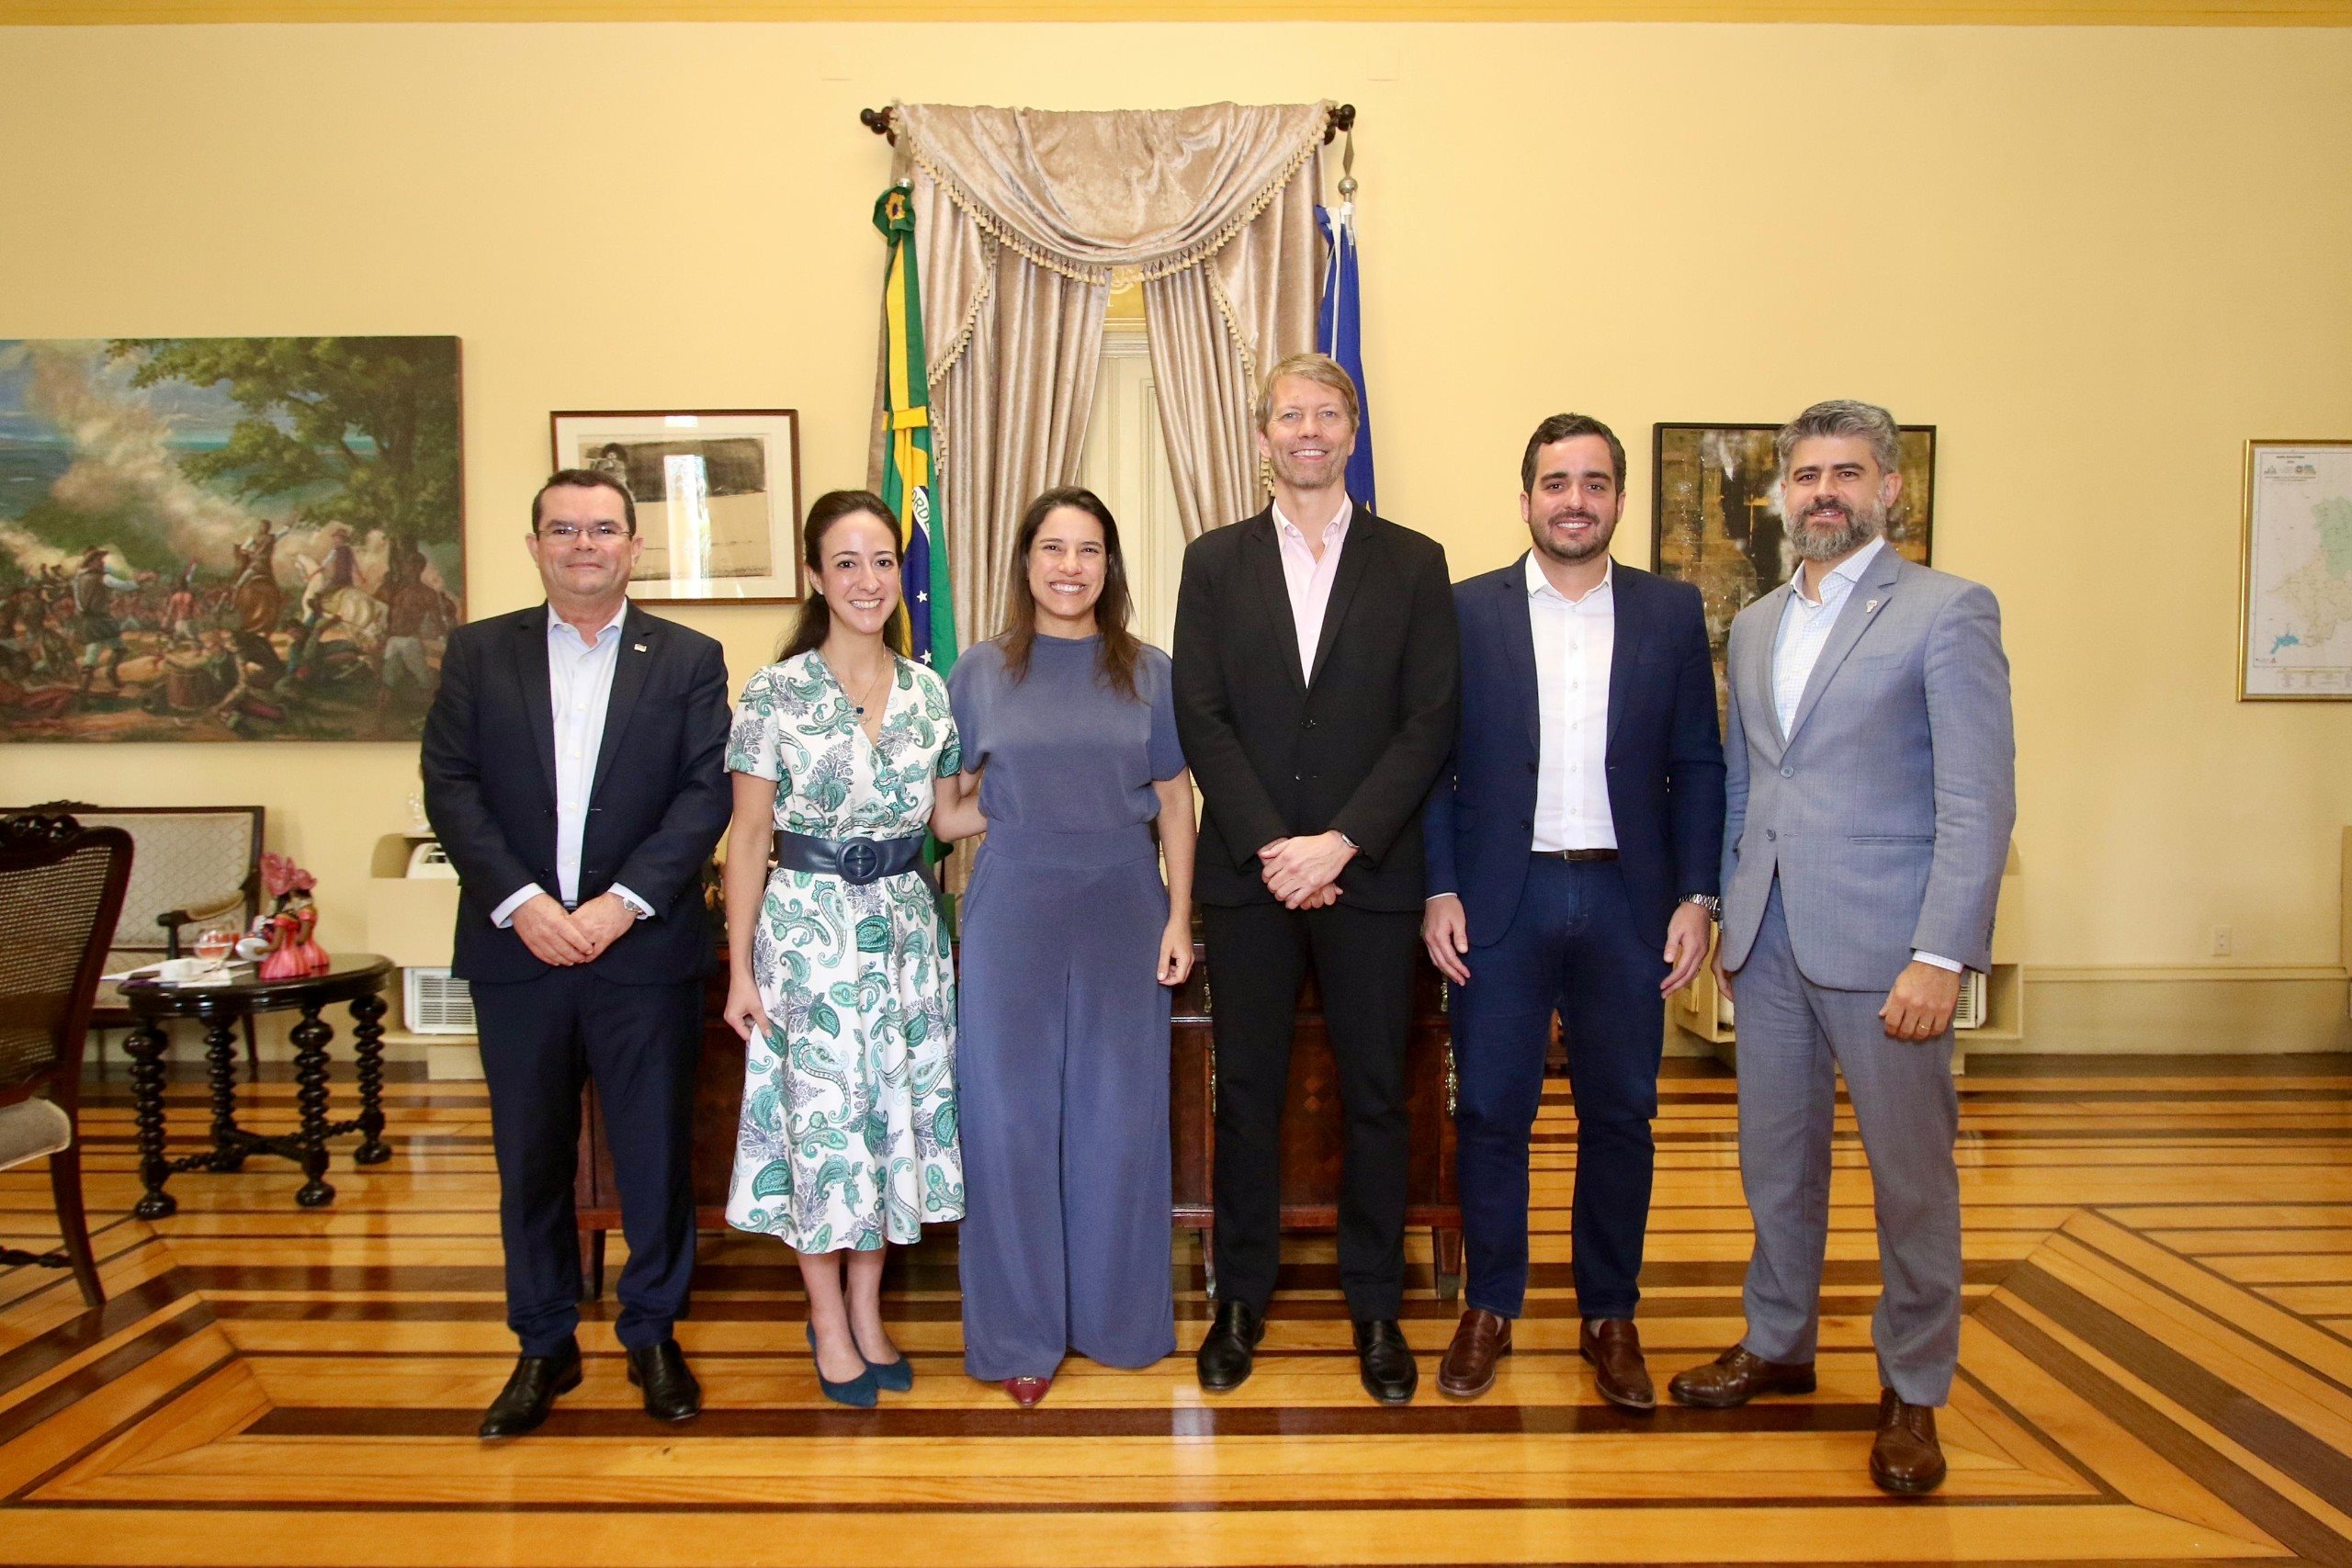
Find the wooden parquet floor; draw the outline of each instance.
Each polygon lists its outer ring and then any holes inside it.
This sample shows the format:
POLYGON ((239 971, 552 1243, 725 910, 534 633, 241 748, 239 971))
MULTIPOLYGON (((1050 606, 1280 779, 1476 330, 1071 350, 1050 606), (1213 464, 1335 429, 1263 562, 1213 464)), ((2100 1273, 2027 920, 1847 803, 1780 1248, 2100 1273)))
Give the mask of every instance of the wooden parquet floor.
MULTIPOLYGON (((508 1369, 486 1107, 480 1086, 402 1079, 387 1089, 397 1157, 366 1173, 338 1154, 332 1210, 296 1211, 291 1167, 258 1158, 239 1175, 176 1177, 181 1213, 153 1226, 135 1221, 129 1099, 118 1081, 96 1086, 85 1118, 91 1201, 110 1303, 87 1313, 63 1275, 25 1269, 0 1274, 0 1562, 11 1564, 1215 1564, 1509 1562, 2352 1562, 2352 1060, 2178 1058, 1981 1060, 1962 1083, 1968 1301, 1961 1379, 1942 1425, 1951 1477, 1932 1499, 1886 1499, 1864 1475, 1877 1385, 1867 1338, 1877 1279, 1867 1173, 1849 1118, 1841 1114, 1820 1393, 1716 1414, 1666 1408, 1645 1421, 1602 1404, 1578 1358, 1567 1247, 1573 1107, 1555 1083, 1539 1131, 1535 1291, 1495 1391, 1475 1404, 1446 1402, 1431 1382, 1454 1311, 1431 1294, 1426 1235, 1416 1237, 1408 1326, 1424 1363, 1419 1401, 1384 1411, 1359 1391, 1329 1242, 1295 1240, 1256 1377, 1232 1396, 1203 1396, 1185 1354, 1135 1373, 1073 1363, 1032 1412, 961 1375, 952 1235, 893 1263, 890 1313, 919 1374, 915 1391, 861 1416, 822 1403, 797 1326, 804 1310, 785 1253, 750 1238, 706 1237, 694 1316, 680 1331, 707 1389, 707 1413, 686 1428, 657 1428, 639 1410, 607 1326, 586 1325, 587 1379, 537 1437, 489 1447, 471 1431, 508 1369)), ((1711 1064, 1668 1063, 1642 1328, 1657 1379, 1732 1342, 1748 1235, 1735 1163, 1733 1080, 1711 1064)), ((40 1168, 0 1175, 0 1235, 20 1247, 54 1245, 40 1168)), ((1180 1337, 1188 1351, 1207 1314, 1196 1254, 1182 1240, 1180 1337)), ((291 1125, 294 1085, 268 1080, 243 1095, 249 1126, 291 1125)), ((175 1142, 200 1135, 202 1089, 174 1086, 175 1142)))

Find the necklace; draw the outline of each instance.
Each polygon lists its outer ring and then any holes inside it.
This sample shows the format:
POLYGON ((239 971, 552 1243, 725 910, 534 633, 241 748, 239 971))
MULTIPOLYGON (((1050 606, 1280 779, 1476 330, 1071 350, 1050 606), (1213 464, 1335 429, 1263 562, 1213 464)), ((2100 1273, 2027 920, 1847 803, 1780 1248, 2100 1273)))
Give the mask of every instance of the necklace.
POLYGON ((885 682, 891 672, 890 663, 887 661, 872 679, 863 685, 863 697, 852 697, 854 715, 861 719, 865 716, 869 705, 873 702, 876 690, 883 686, 885 682))

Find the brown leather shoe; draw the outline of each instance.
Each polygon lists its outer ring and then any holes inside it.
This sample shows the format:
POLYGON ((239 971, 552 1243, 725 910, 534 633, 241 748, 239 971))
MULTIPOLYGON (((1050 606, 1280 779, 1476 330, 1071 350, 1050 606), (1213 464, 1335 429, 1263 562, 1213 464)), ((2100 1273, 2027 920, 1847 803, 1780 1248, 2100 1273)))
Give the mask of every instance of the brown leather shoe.
POLYGON ((1815 1363, 1776 1363, 1764 1360, 1736 1344, 1710 1363, 1678 1373, 1669 1382, 1668 1394, 1680 1404, 1706 1408, 1729 1408, 1740 1406, 1759 1393, 1810 1393, 1816 1388, 1815 1363))
POLYGON ((1653 1413, 1657 1403, 1634 1322, 1629 1319, 1586 1319, 1581 1326, 1579 1353, 1594 1365, 1597 1391, 1611 1404, 1635 1413, 1653 1413))
POLYGON ((1496 1378, 1496 1361, 1511 1351, 1511 1320, 1481 1309, 1473 1308, 1464 1312, 1437 1372, 1437 1385, 1442 1393, 1459 1399, 1473 1399, 1489 1391, 1496 1378))
POLYGON ((1911 1496, 1935 1490, 1944 1479, 1948 1469, 1939 1447, 1933 1407, 1906 1404, 1892 1389, 1882 1389, 1877 1432, 1868 1465, 1873 1482, 1886 1492, 1911 1496))

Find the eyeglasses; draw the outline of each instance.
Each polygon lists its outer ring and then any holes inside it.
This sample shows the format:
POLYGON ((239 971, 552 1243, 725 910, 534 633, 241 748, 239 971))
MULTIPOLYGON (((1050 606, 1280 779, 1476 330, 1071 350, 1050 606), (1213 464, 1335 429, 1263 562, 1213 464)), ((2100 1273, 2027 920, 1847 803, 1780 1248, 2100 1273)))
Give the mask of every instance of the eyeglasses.
POLYGON ((597 544, 609 543, 625 537, 628 532, 622 525, 607 522, 600 522, 586 528, 569 523, 558 523, 546 525, 538 530, 540 536, 568 545, 584 535, 597 544))

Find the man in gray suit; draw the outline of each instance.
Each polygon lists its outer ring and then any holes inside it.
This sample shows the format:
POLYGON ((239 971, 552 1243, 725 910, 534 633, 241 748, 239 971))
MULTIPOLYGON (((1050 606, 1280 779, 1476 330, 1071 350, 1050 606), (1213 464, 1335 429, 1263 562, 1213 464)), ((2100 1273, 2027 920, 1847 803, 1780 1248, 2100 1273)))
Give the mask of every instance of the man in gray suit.
POLYGON ((1756 1232, 1745 1288, 1746 1336, 1714 1361, 1677 1375, 1668 1393, 1683 1404, 1728 1408, 1760 1393, 1813 1391, 1838 1072, 1842 1069, 1871 1172, 1883 1286, 1872 1330, 1883 1391, 1870 1473, 1886 1491, 1930 1492, 1946 1473, 1932 1412, 1947 1402, 1960 1339, 1962 1269, 1951 1025, 1963 968, 1988 969, 1995 905, 2015 815, 2013 722, 1996 601, 1985 587, 1904 561, 1883 540, 1885 520, 1902 488, 1896 425, 1883 408, 1839 400, 1810 407, 1778 435, 1782 508, 1799 574, 1742 612, 1730 630, 1726 842, 1718 977, 1736 999, 1740 1170, 1756 1232))

